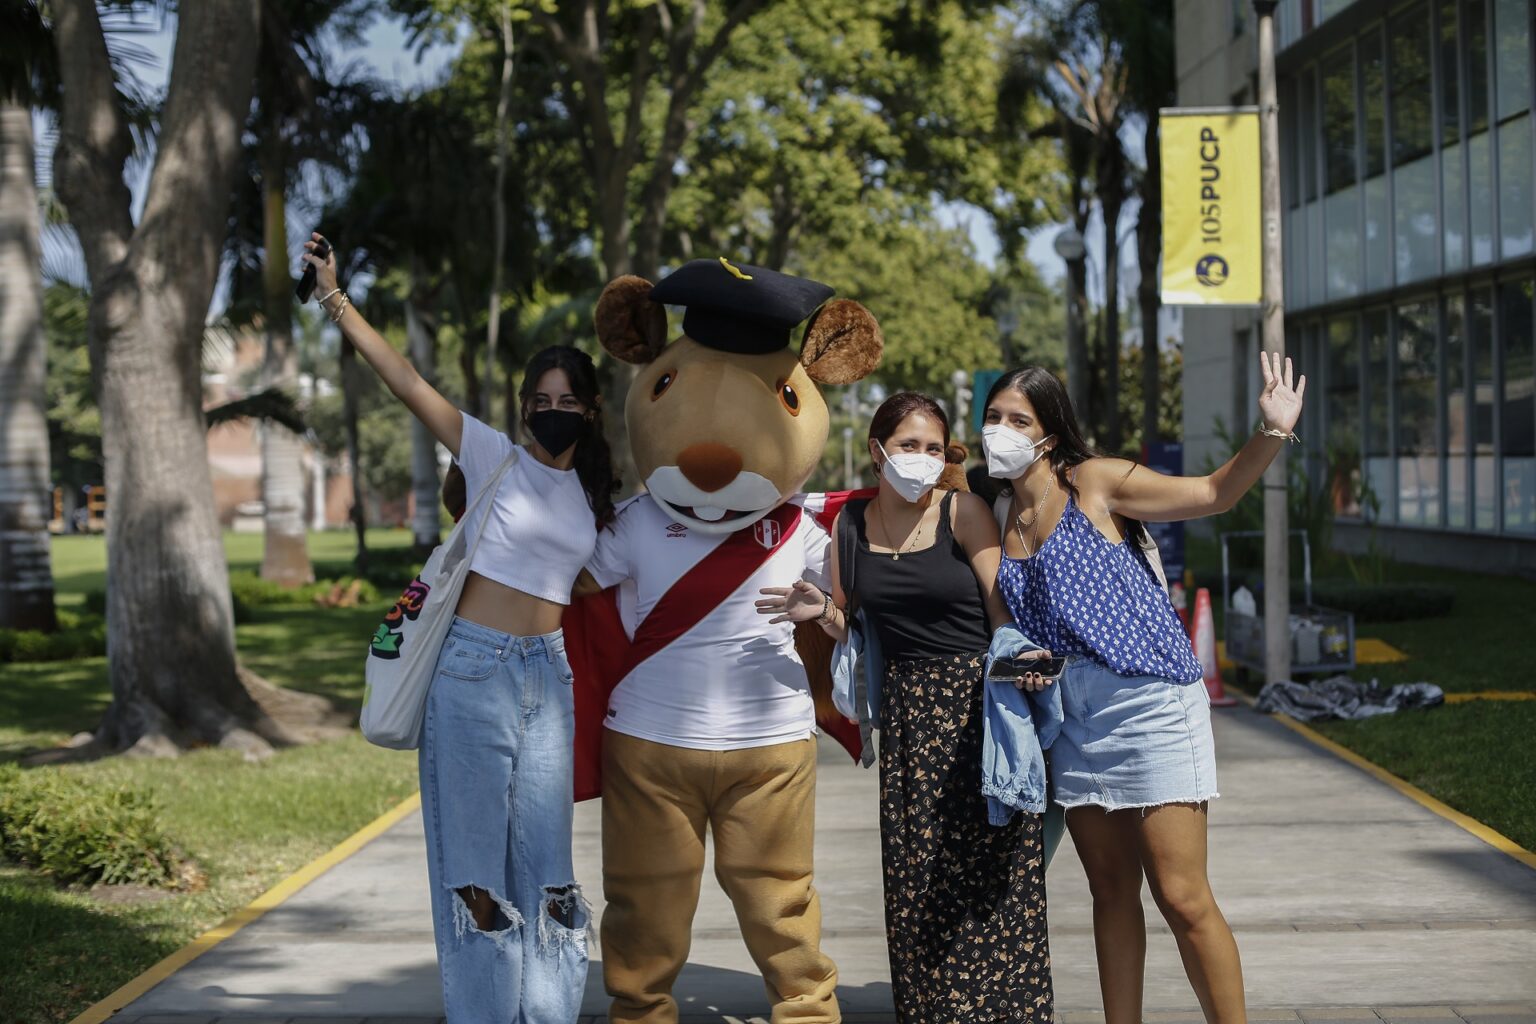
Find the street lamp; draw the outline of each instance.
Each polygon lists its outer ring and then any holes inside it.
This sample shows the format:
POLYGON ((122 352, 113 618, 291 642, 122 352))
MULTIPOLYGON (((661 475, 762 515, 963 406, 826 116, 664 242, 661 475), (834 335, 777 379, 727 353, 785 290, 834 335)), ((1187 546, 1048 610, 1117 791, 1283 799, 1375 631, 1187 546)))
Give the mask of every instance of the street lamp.
MULTIPOLYGON (((1281 210, 1274 15, 1278 0, 1253 0, 1257 23, 1262 215, 1263 221, 1262 351, 1285 355, 1282 265, 1281 210)), ((1287 502, 1287 454, 1284 445, 1263 476, 1265 549, 1265 677, 1267 682, 1288 681, 1292 675, 1292 642, 1290 630, 1289 512, 1287 502)))
POLYGON ((1077 268, 1085 258, 1087 250, 1083 235, 1070 223, 1054 236, 1053 247, 1066 264, 1067 338, 1067 381, 1070 399, 1078 416, 1085 416, 1087 409, 1087 376, 1086 353, 1082 335, 1083 328, 1077 284, 1077 268))

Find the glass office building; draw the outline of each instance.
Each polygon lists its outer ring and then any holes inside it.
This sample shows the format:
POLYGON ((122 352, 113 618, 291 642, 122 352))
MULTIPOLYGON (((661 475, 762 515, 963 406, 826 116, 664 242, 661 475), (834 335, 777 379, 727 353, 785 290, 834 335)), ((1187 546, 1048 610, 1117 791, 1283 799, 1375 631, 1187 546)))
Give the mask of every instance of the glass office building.
MULTIPOLYGON (((1398 534, 1397 550, 1438 537, 1461 553, 1483 551, 1482 567, 1518 546, 1521 564, 1535 565, 1536 519, 1536 360, 1533 356, 1536 285, 1536 79, 1533 73, 1533 0, 1281 0, 1277 16, 1287 341, 1310 377, 1302 435, 1311 479, 1328 490, 1341 525, 1374 522, 1381 533, 1398 534)), ((1181 105, 1195 101, 1181 82, 1181 105)))

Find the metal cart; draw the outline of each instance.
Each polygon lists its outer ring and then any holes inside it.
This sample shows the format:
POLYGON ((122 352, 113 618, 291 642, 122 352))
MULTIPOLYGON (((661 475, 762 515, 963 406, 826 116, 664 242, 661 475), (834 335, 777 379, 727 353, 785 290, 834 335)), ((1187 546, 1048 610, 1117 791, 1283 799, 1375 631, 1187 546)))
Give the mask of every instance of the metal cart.
MULTIPOLYGON (((1292 671, 1295 675, 1318 673, 1333 674, 1352 670, 1356 664, 1354 617, 1352 613, 1318 606, 1313 603, 1310 543, 1306 530, 1293 530, 1290 534, 1301 538, 1303 556, 1304 604, 1291 607, 1292 671)), ((1263 531, 1241 531, 1221 534, 1226 657, 1241 667, 1262 673, 1265 668, 1264 619, 1261 601, 1252 615, 1235 610, 1232 605, 1230 540, 1240 538, 1263 538, 1263 531)))

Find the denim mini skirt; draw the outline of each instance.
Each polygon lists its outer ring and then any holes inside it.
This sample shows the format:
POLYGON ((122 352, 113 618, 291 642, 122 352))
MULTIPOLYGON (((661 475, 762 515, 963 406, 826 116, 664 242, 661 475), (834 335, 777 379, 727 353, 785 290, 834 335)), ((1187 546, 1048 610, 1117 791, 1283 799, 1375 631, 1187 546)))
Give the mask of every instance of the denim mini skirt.
POLYGON ((1203 682, 1179 683, 1155 677, 1123 677, 1088 658, 1072 657, 1059 681, 1064 717, 1062 729, 1048 751, 1055 802, 1066 808, 1095 804, 1110 810, 1153 807, 1173 803, 1202 803, 1218 796, 1209 696, 1203 682))

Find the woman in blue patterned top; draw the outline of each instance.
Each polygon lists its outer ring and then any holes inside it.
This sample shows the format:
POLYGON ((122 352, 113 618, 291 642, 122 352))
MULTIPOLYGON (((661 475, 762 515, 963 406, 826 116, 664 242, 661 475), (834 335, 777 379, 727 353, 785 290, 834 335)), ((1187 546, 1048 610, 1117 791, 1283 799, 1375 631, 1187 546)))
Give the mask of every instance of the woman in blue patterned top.
POLYGON ((1234 938, 1212 895, 1206 872, 1207 802, 1218 796, 1207 692, 1188 638, 1144 549, 1141 522, 1187 520, 1227 511, 1257 482, 1293 431, 1301 410, 1306 378, 1293 381, 1292 361, 1263 356, 1262 427, 1232 459, 1207 477, 1167 477, 1130 461, 1098 455, 1084 442, 1065 388, 1052 373, 1035 367, 1009 372, 994 385, 986 399, 983 435, 990 475, 1009 481, 998 505, 1005 528, 999 589, 1024 636, 1069 661, 1059 683, 1065 721, 1050 751, 1051 782, 1090 882, 1100 983, 1107 1024, 1135 1024, 1141 1020, 1146 935, 1140 893, 1144 877, 1177 942, 1185 967, 1208 1022, 1242 1022, 1245 1018, 1241 965, 1234 938))

